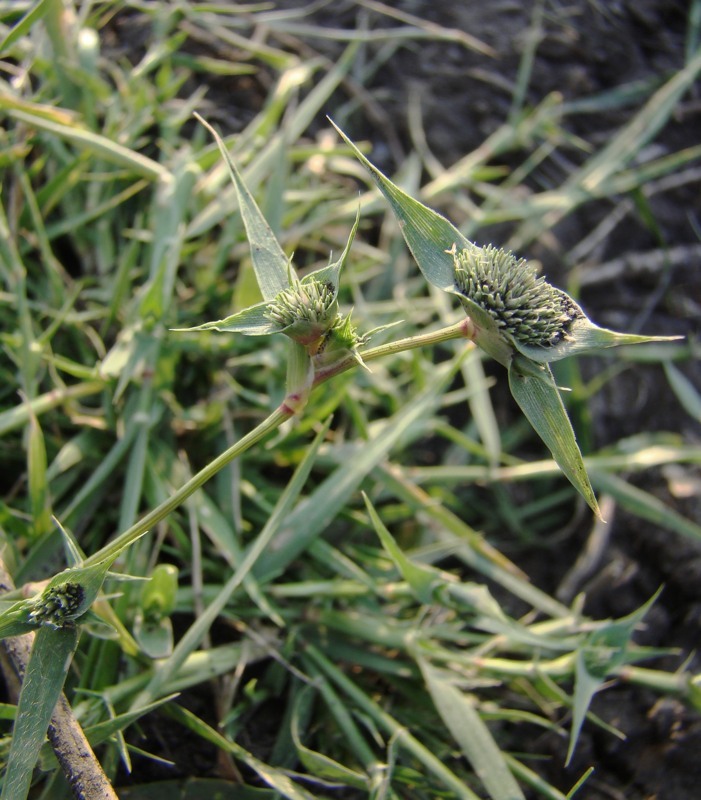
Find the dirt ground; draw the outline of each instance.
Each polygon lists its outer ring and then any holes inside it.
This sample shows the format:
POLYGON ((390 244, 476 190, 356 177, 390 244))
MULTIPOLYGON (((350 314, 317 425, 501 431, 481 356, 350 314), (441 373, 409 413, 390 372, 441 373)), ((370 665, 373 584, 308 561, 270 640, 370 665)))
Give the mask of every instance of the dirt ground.
MULTIPOLYGON (((419 99, 428 148, 446 166, 478 147, 508 117, 514 85, 537 5, 542 11, 542 28, 526 99, 533 106, 554 91, 573 101, 636 82, 660 82, 683 66, 689 3, 681 0, 546 0, 541 4, 514 1, 406 0, 389 5, 409 14, 470 33, 494 50, 493 58, 451 43, 409 42, 399 48, 376 74, 348 131, 355 137, 372 140, 374 160, 391 172, 411 144, 408 108, 419 99)), ((589 264, 582 272, 581 304, 599 324, 623 330, 699 336, 701 281, 698 241, 701 228, 700 170, 648 198, 657 230, 648 225, 629 198, 588 204, 556 226, 527 256, 540 258, 553 282, 564 281, 563 257, 606 219, 616 220, 588 256, 589 264), (661 244, 682 254, 667 267, 654 256, 661 244)), ((591 763, 598 766, 582 795, 591 800, 692 800, 701 796, 701 717, 673 700, 660 701, 649 691, 619 684, 600 694, 592 710, 628 735, 624 742, 589 725, 583 734, 573 765, 565 771, 563 741, 546 737, 530 744, 534 751, 554 756, 539 767, 554 784, 567 788, 591 763)), ((625 615, 642 605, 662 585, 665 589, 649 615, 640 643, 679 650, 656 663, 670 670, 680 666, 686 657, 697 670, 701 595, 701 547, 631 517, 619 510, 611 515, 603 563, 586 585, 588 612, 597 617, 625 615)), ((662 370, 652 366, 621 373, 595 400, 592 408, 598 447, 646 431, 666 431, 699 442, 701 432, 669 392, 662 370)), ((635 480, 691 519, 701 520, 701 474, 687 467, 676 470, 653 470, 635 480)), ((645 155, 655 157, 697 144, 701 127, 701 86, 697 86, 645 155)), ((560 557, 519 562, 536 583, 554 592, 585 543, 581 532, 558 544, 560 557)), ((569 120, 570 130, 600 147, 635 109, 619 107, 609 113, 581 114, 569 120)), ((312 5, 315 21, 333 27, 351 27, 369 10, 353 2, 310 3, 289 1, 275 5, 295 10, 312 5)), ((255 113, 265 91, 241 85, 234 98, 226 88, 233 127, 255 113)), ((531 178, 552 185, 565 174, 551 164, 531 178)), ((342 46, 316 40, 309 44, 334 59, 342 46)), ((701 386, 699 364, 684 367, 688 378, 701 386)), ((480 237, 498 237, 504 230, 480 231, 480 237)), ((593 359, 583 368, 591 373, 599 367, 593 359)), ((224 87, 212 85, 213 96, 224 87)))

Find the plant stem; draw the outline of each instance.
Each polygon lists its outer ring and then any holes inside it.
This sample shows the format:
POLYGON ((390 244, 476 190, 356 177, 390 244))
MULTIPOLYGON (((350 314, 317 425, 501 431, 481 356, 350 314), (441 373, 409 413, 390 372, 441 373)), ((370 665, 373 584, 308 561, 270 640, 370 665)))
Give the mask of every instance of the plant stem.
POLYGON ((107 545, 85 560, 82 566, 91 566, 107 560, 113 560, 128 546, 161 521, 193 494, 198 489, 219 471, 292 416, 293 412, 283 403, 261 423, 193 476, 167 499, 107 545))
MULTIPOLYGON (((360 352, 359 354, 364 363, 382 357, 459 338, 472 339, 475 333, 474 324, 466 317, 458 322, 438 330, 386 343, 360 352)), ((318 370, 314 377, 314 386, 319 384, 357 365, 358 361, 352 354, 345 358, 318 370)))
MULTIPOLYGON (((219 471, 300 410, 306 399, 307 381, 300 379, 300 366, 295 360, 296 370, 292 371, 292 385, 288 385, 288 396, 278 408, 254 429, 197 473, 170 497, 105 546, 83 561, 83 567, 92 566, 105 561, 112 561, 126 548, 170 514, 219 471)), ((459 322, 436 331, 402 339, 371 348, 361 354, 364 361, 457 338, 470 338, 474 332, 473 324, 467 318, 459 322)), ((359 364, 357 359, 350 355, 314 375, 313 387, 359 364)))
POLYGON ((67 401, 82 398, 99 392, 107 386, 104 380, 92 380, 68 386, 57 388, 38 396, 33 397, 20 405, 0 413, 0 436, 24 426, 32 415, 39 416, 67 401))
POLYGON ((464 338, 471 339, 474 334, 474 324, 466 317, 458 322, 435 331, 383 344, 362 352, 361 357, 366 361, 408 350, 436 344, 458 338, 464 338))

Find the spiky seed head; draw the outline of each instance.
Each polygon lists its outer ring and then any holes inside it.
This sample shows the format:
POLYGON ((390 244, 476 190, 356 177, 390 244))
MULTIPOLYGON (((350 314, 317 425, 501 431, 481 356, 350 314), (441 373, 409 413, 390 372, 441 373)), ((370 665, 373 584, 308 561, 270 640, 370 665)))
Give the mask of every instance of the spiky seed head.
POLYGON ((337 316, 337 292, 332 282, 326 281, 309 280, 305 282, 298 282, 277 294, 266 310, 266 314, 271 321, 278 325, 284 333, 303 344, 315 342, 334 324, 337 316))
POLYGON ((329 282, 310 281, 306 283, 298 283, 278 293, 268 308, 267 313, 271 320, 284 327, 300 321, 315 322, 326 322, 335 300, 335 293, 333 285, 329 282))
POLYGON ((34 602, 33 610, 28 614, 30 622, 55 628, 60 628, 73 624, 73 619, 79 615, 85 595, 84 588, 77 582, 67 582, 62 584, 47 587, 34 602))
POLYGON ((519 259, 511 253, 490 245, 483 247, 472 245, 459 251, 455 248, 451 251, 455 265, 455 286, 458 293, 482 308, 495 322, 500 329, 522 345, 550 348, 567 339, 573 322, 584 316, 582 311, 565 293, 549 284, 543 277, 538 276, 536 268, 524 259, 519 259))

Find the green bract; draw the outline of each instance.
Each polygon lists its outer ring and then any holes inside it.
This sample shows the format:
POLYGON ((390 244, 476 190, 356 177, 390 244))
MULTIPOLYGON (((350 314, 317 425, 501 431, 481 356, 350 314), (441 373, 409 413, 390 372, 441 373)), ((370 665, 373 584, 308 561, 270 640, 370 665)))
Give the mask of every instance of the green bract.
POLYGON ((195 327, 175 330, 184 331, 212 330, 250 335, 264 335, 282 332, 298 343, 309 346, 319 342, 328 331, 341 324, 343 320, 339 314, 337 301, 340 273, 346 261, 358 224, 356 220, 343 253, 337 261, 306 276, 300 280, 295 276, 290 265, 288 272, 290 276, 288 286, 281 290, 271 299, 242 310, 222 320, 207 322, 195 327))
POLYGON ((405 193, 370 163, 347 136, 333 125, 371 175, 399 221, 403 235, 421 271, 431 284, 458 297, 470 320, 470 338, 488 354, 508 369, 510 389, 517 403, 547 446, 563 472, 599 517, 599 510, 574 433, 548 363, 574 354, 617 345, 667 340, 674 337, 653 337, 619 333, 599 327, 590 321, 574 300, 539 276, 534 265, 492 245, 481 247, 469 241, 444 217, 405 193))
POLYGON ((213 135, 226 162, 236 191, 243 220, 251 247, 251 256, 256 276, 264 301, 220 320, 207 322, 195 327, 174 330, 189 331, 212 330, 250 335, 262 335, 282 333, 306 348, 311 356, 323 345, 332 329, 347 328, 346 321, 339 315, 337 301, 340 273, 347 259, 358 225, 357 217, 344 250, 338 260, 299 280, 254 199, 247 188, 223 141, 210 125, 198 117, 213 135))

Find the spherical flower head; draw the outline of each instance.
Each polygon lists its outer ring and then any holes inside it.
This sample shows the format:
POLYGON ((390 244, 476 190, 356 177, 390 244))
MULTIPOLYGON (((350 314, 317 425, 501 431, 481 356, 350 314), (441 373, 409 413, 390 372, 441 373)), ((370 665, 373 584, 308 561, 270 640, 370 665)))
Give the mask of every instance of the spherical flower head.
POLYGON ((287 336, 304 345, 309 345, 319 340, 334 324, 338 315, 337 290, 331 281, 320 281, 313 279, 295 283, 278 293, 267 307, 266 315, 287 336))
POLYGON ((458 294, 480 307, 489 315, 500 331, 515 342, 525 347, 551 348, 568 339, 574 322, 584 316, 580 308, 568 295, 551 285, 542 277, 538 276, 536 268, 524 259, 519 259, 511 253, 489 245, 483 248, 473 245, 460 251, 454 250, 456 290, 458 294))
POLYGON ((67 582, 62 584, 47 587, 37 599, 33 601, 33 608, 29 615, 30 622, 55 628, 60 628, 73 624, 73 619, 81 613, 85 594, 83 587, 79 583, 67 582))

